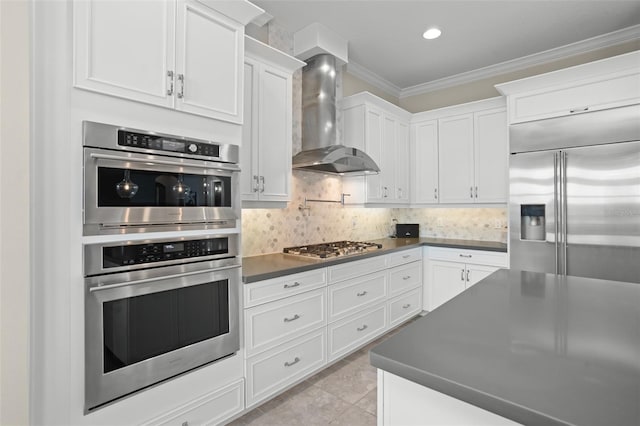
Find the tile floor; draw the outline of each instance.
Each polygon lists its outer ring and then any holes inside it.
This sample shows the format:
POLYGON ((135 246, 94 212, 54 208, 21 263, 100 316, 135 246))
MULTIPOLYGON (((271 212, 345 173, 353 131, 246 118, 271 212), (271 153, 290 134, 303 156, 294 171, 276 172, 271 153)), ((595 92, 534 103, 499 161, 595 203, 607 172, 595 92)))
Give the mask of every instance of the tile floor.
POLYGON ((384 335, 343 359, 321 371, 289 390, 249 412, 232 422, 228 426, 289 426, 302 425, 306 426, 325 425, 376 426, 377 384, 377 370, 370 365, 368 351, 374 346, 395 334, 419 316, 412 320, 384 335))

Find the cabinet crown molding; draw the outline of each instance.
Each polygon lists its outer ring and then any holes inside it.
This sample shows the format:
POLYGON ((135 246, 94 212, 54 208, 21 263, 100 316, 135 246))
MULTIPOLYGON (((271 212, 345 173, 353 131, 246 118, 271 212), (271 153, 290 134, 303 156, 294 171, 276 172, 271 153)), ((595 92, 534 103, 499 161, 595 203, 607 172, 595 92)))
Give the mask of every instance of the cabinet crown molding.
POLYGON ((245 35, 244 44, 245 42, 245 55, 252 58, 261 60, 262 62, 266 62, 270 65, 291 73, 300 68, 306 65, 306 63, 273 47, 266 44, 249 36, 245 35))
POLYGON ((398 116, 400 118, 409 121, 413 114, 396 105, 377 96, 367 91, 366 91, 342 98, 342 108, 345 109, 360 105, 364 103, 368 103, 398 116))
POLYGON ((246 0, 197 0, 197 1, 245 26, 259 16, 265 13, 263 9, 246 0))
POLYGON ((411 119, 411 123, 415 123, 451 116, 476 112, 478 111, 496 108, 506 108, 506 99, 502 96, 461 104, 445 107, 413 114, 411 119))

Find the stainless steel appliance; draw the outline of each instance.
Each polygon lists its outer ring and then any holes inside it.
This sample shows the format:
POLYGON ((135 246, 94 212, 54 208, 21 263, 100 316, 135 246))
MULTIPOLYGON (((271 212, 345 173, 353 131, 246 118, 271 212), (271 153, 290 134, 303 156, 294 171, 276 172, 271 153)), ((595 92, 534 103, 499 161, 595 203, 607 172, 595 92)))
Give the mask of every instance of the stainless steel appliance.
POLYGON ((337 242, 333 242, 309 245, 285 248, 282 250, 286 254, 301 256, 318 259, 323 259, 365 253, 383 248, 381 244, 368 242, 342 241, 337 242))
POLYGON ((233 354, 239 350, 239 288, 241 284, 240 259, 238 255, 238 234, 230 234, 193 238, 159 239, 85 245, 85 411, 92 410, 121 397, 219 359, 233 354))
POLYGON ((151 227, 155 230, 176 230, 222 228, 234 228, 240 215, 240 205, 238 191, 238 146, 156 133, 91 122, 83 122, 84 163, 84 235, 119 233, 146 232, 151 227))
POLYGON ((640 105, 513 125, 510 129, 511 156, 510 161, 510 264, 512 268, 527 270, 640 283, 640 105))

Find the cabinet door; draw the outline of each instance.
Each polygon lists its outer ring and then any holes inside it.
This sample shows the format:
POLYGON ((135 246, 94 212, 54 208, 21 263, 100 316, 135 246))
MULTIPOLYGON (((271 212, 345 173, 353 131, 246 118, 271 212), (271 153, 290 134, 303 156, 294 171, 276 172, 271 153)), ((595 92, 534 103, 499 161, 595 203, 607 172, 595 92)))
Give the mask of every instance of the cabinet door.
POLYGON ((261 69, 259 80, 259 123, 258 128, 259 152, 258 167, 260 178, 260 200, 265 201, 288 201, 290 197, 290 190, 292 159, 292 125, 291 121, 292 113, 292 82, 291 75, 263 65, 261 69))
POLYGON ((466 266, 465 280, 466 282, 466 288, 468 288, 480 281, 499 269, 498 267, 478 265, 468 264, 466 266))
POLYGON ((175 2, 76 0, 74 4, 73 24, 74 28, 74 86, 80 88, 151 104, 172 107, 174 98, 168 94, 171 87, 171 80, 168 76, 168 72, 173 70, 175 2))
POLYGON ((405 123, 398 121, 396 128, 395 164, 395 201, 402 203, 408 203, 410 190, 409 185, 409 176, 410 172, 409 161, 409 126, 405 123))
POLYGON ((240 164, 241 170, 240 181, 241 200, 254 201, 258 200, 259 183, 258 172, 258 128, 257 123, 258 115, 257 92, 259 65, 260 64, 246 57, 244 67, 244 86, 245 90, 244 95, 244 120, 242 132, 242 144, 240 148, 240 164))
POLYGON ((474 113, 474 129, 475 179, 474 194, 475 202, 486 203, 507 203, 508 169, 508 150, 507 131, 508 133, 506 110, 502 108, 474 113))
POLYGON ((244 50, 244 27, 238 23, 227 18, 223 15, 198 3, 187 0, 180 0, 178 4, 176 42, 176 85, 177 95, 176 108, 187 112, 236 123, 242 123, 243 64, 244 50))
POLYGON ((413 129, 413 134, 411 158, 412 180, 411 186, 412 196, 412 203, 438 203, 438 176, 439 172, 438 163, 438 124, 436 120, 427 122, 417 123, 413 129))
POLYGON ((380 162, 378 164, 381 169, 380 175, 381 183, 381 187, 383 202, 388 203, 395 201, 395 171, 396 167, 395 160, 397 154, 396 129, 397 122, 396 118, 388 115, 384 115, 383 120, 383 128, 382 151, 380 162))
POLYGON ((466 280, 466 270, 464 264, 452 262, 430 261, 430 303, 430 310, 432 310, 464 291, 466 280))
POLYGON ((365 139, 366 147, 365 151, 381 169, 380 174, 366 177, 366 202, 384 202, 382 187, 382 180, 384 172, 384 164, 382 164, 383 122, 383 117, 381 112, 377 110, 367 108, 365 120, 365 130, 366 134, 365 139))
POLYGON ((474 203, 473 192, 474 167, 473 152, 473 113, 457 116, 440 119, 438 123, 439 131, 439 179, 440 203, 474 203))

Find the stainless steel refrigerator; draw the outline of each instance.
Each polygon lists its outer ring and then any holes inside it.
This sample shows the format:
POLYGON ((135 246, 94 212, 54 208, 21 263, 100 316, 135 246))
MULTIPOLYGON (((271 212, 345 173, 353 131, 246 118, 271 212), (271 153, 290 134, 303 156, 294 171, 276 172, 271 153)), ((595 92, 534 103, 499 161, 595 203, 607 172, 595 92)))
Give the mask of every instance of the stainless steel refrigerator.
POLYGON ((535 271, 640 283, 640 105, 510 125, 510 265, 512 269, 535 271))

